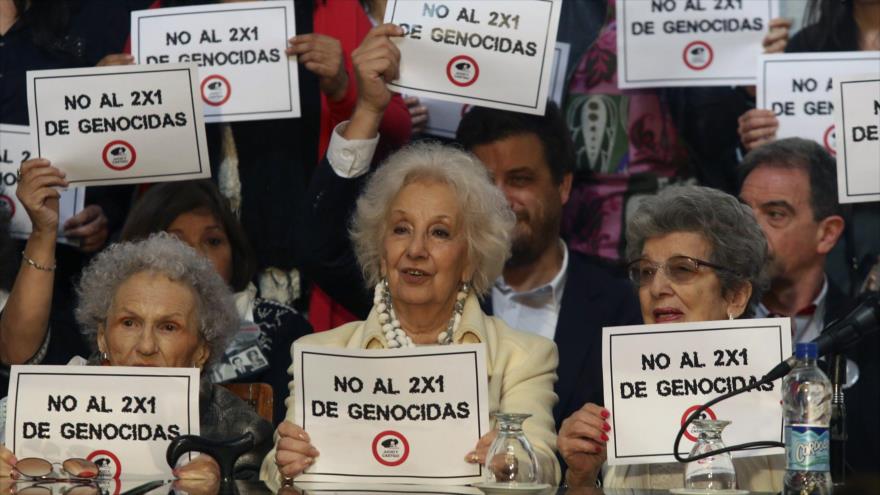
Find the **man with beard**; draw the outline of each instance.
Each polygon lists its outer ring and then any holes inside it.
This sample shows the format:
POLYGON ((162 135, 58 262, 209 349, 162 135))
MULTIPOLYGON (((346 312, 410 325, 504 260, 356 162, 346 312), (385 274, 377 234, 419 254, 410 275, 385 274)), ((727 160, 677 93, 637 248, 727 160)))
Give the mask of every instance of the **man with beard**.
MULTIPOLYGON (((854 302, 826 276, 826 257, 841 236, 845 223, 837 197, 836 161, 817 143, 799 138, 789 138, 768 143, 752 150, 744 159, 740 167, 741 186, 740 199, 753 209, 759 224, 767 237, 770 254, 770 287, 756 310, 756 317, 791 317, 793 342, 808 342, 819 336, 827 325, 846 314, 854 302)), ((880 335, 876 334, 843 351, 847 361, 848 381, 856 383, 845 389, 848 437, 845 465, 853 474, 877 473, 874 449, 880 442, 880 434, 876 426, 880 408, 880 335)))
POLYGON ((544 116, 539 116, 485 108, 474 108, 464 116, 457 131, 457 140, 485 164, 497 186, 503 191, 517 219, 512 246, 512 255, 494 286, 491 299, 485 302, 487 312, 499 317, 512 327, 544 336, 556 342, 559 350, 558 380, 554 388, 560 400, 553 411, 558 428, 565 418, 589 402, 603 404, 601 336, 603 327, 642 323, 638 300, 629 282, 614 277, 597 263, 578 253, 569 250, 560 236, 562 212, 571 188, 574 151, 568 130, 557 106, 549 101, 544 116))

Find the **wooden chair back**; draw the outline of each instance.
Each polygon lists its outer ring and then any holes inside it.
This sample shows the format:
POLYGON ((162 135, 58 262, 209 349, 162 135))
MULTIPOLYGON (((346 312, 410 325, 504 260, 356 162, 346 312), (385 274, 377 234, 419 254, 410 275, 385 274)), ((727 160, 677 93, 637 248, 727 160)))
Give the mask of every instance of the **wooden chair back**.
POLYGON ((257 414, 271 423, 273 422, 274 398, 272 386, 265 383, 230 383, 232 384, 221 384, 235 395, 250 405, 257 413, 257 414))

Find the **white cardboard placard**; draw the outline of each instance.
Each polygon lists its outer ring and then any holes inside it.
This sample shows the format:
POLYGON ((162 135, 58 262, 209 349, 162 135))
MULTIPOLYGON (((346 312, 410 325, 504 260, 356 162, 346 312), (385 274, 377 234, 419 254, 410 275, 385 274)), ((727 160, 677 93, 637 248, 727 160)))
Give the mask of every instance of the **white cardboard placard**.
POLYGON ((296 58, 286 56, 287 40, 296 35, 293 0, 265 0, 267 1, 142 10, 131 13, 132 54, 138 64, 149 64, 194 62, 200 66, 199 95, 204 103, 205 121, 209 123, 271 119, 294 118, 301 116, 296 58))
MULTIPOLYGON (((470 109, 471 105, 438 100, 430 98, 420 98, 420 103, 428 108, 429 116, 424 133, 426 134, 454 139, 459 123, 466 112, 470 109)), ((551 73, 551 98, 561 109, 565 86, 565 77, 567 69, 570 49, 570 43, 557 42, 554 50, 553 69, 551 73)))
POLYGON ((402 93, 453 102, 542 115, 550 90, 551 66, 562 0, 447 0, 440 2, 423 2, 390 0, 386 8, 385 21, 400 25, 408 33, 402 38, 394 39, 401 52, 400 77, 388 86, 402 93))
POLYGON ((834 82, 835 127, 840 130, 837 162, 839 201, 845 203, 880 201, 880 73, 838 78, 834 82))
POLYGON ((169 442, 180 435, 199 434, 199 370, 194 368, 168 368, 73 366, 17 366, 11 367, 6 424, 6 445, 18 458, 39 457, 58 463, 70 458, 85 458, 97 463, 103 476, 119 478, 166 477, 172 475, 165 456, 169 442))
POLYGON ((813 140, 821 144, 834 156, 836 152, 836 134, 833 111, 833 82, 835 78, 874 73, 880 75, 880 52, 819 52, 815 53, 802 53, 761 55, 758 65, 757 107, 774 111, 779 122, 776 138, 799 137, 813 140))
POLYGON ((779 16, 778 0, 617 0, 617 63, 618 86, 622 89, 659 87, 722 86, 755 84, 755 75, 752 69, 763 50, 762 43, 770 19, 779 16))
POLYGON ((74 186, 123 184, 196 179, 211 177, 200 99, 197 95, 197 68, 191 64, 170 64, 162 66, 119 66, 37 71, 27 72, 30 125, 33 155, 48 159, 57 167, 65 171, 68 182, 74 186))
MULTIPOLYGON (((612 327, 603 329, 603 373, 605 406, 611 411, 609 440, 607 447, 609 465, 675 462, 673 451, 674 439, 684 419, 697 407, 722 394, 758 380, 777 364, 791 355, 790 319, 786 318, 735 320, 612 327)), ((781 393, 778 380, 760 391, 752 391, 721 402, 709 410, 708 417, 733 421, 724 431, 724 441, 729 445, 758 440, 783 441, 781 393)), ((782 449, 770 448, 733 453, 736 457, 781 453, 782 449)), ((689 431, 680 444, 682 455, 691 451, 695 439, 689 431)))
POLYGON ((489 431, 485 345, 464 345, 386 350, 353 350, 294 344, 295 421, 307 431, 313 444, 322 453, 298 480, 339 482, 461 484, 483 481, 483 467, 465 462, 464 456, 474 448, 480 437, 489 431))
MULTIPOLYGON (((17 173, 22 161, 37 157, 31 153, 31 141, 30 131, 27 126, 0 124, 0 207, 11 213, 9 230, 12 237, 19 239, 28 239, 32 230, 32 224, 23 206, 16 196, 18 178, 17 173)), ((85 188, 79 187, 74 187, 61 191, 59 202, 59 221, 57 242, 74 245, 78 244, 78 240, 69 238, 64 235, 63 225, 67 220, 81 211, 84 206, 85 188)))

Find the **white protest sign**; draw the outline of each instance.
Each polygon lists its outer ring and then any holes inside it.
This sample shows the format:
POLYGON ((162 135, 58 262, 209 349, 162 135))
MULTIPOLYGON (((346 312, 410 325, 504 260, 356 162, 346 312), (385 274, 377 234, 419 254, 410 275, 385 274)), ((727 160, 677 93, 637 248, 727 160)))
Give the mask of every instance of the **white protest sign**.
MULTIPOLYGON (((0 124, 0 210, 5 210, 10 215, 10 234, 13 238, 28 239, 32 230, 32 224, 24 208, 16 196, 18 177, 17 172, 22 162, 35 157, 30 151, 32 142, 28 126, 0 124)), ((67 220, 81 211, 84 206, 85 188, 74 187, 61 191, 61 196, 59 200, 59 221, 57 242, 68 244, 76 244, 78 240, 68 238, 64 235, 63 226, 67 220)))
POLYGON ((836 136, 833 112, 833 79, 855 75, 872 73, 880 75, 880 52, 821 52, 808 53, 761 55, 758 66, 757 106, 774 112, 780 123, 775 138, 799 137, 813 140, 821 144, 834 156, 836 152, 836 136))
POLYGON ((464 456, 474 448, 480 437, 489 432, 487 371, 484 345, 461 345, 389 350, 353 350, 294 344, 295 421, 307 431, 312 443, 322 453, 298 480, 348 482, 461 484, 482 481, 483 467, 465 462, 464 456))
POLYGON ((84 458, 97 463, 103 477, 119 478, 171 476, 171 470, 166 461, 166 449, 171 440, 181 435, 199 434, 199 370, 194 368, 169 368, 74 366, 12 366, 11 370, 6 421, 6 445, 18 458, 39 457, 58 463, 70 458, 84 458))
MULTIPOLYGON (((683 421, 699 406, 718 396, 757 381, 778 363, 791 355, 790 319, 786 318, 735 320, 612 327, 603 329, 603 372, 605 405, 612 413, 610 438, 607 447, 609 465, 675 462, 673 451, 674 439, 683 421)), ((719 403, 706 412, 709 418, 733 421, 724 431, 724 440, 728 445, 758 440, 782 441, 781 393, 778 381, 719 403)), ((734 453, 734 457, 782 453, 781 449, 759 449, 734 453)), ((696 439, 691 429, 683 438, 680 447, 683 454, 690 452, 696 439)))
POLYGON ((770 19, 779 16, 778 0, 617 0, 617 34, 618 86, 623 89, 635 88, 702 86, 721 86, 755 84, 754 67, 759 55, 763 51, 762 44, 770 19))
POLYGON ((385 21, 400 25, 405 31, 403 38, 396 41, 401 53, 400 78, 388 85, 402 93, 454 102, 535 114, 543 114, 550 87, 552 59, 562 0, 473 0, 413 1, 389 0, 386 8, 385 21))
POLYGON ((445 494, 454 495, 483 495, 484 492, 477 488, 469 486, 439 485, 388 484, 383 484, 372 489, 362 484, 350 483, 300 482, 298 478, 296 485, 303 495, 341 495, 390 493, 419 495, 424 494, 441 495, 445 494))
POLYGON ((844 203, 880 201, 880 72, 853 77, 837 78, 834 83, 835 128, 840 130, 837 158, 839 201, 844 203))
POLYGON ((131 12, 132 55, 139 64, 193 62, 200 66, 199 94, 204 103, 205 121, 209 123, 269 119, 295 118, 301 116, 296 58, 286 56, 287 40, 296 35, 293 0, 268 0, 255 3, 241 3, 155 9, 131 12))
POLYGON ((196 179, 211 177, 198 86, 197 68, 190 63, 161 66, 117 66, 28 72, 28 100, 33 154, 51 160, 53 165, 65 171, 70 185, 107 185, 196 179))
MULTIPOLYGON (((431 135, 454 139, 459 124, 465 113, 470 109, 471 105, 438 100, 430 98, 420 98, 420 103, 428 109, 428 119, 424 132, 431 135)), ((551 73, 550 98, 561 108, 564 93, 565 79, 570 49, 570 44, 558 41, 554 49, 553 62, 553 69, 551 73)))

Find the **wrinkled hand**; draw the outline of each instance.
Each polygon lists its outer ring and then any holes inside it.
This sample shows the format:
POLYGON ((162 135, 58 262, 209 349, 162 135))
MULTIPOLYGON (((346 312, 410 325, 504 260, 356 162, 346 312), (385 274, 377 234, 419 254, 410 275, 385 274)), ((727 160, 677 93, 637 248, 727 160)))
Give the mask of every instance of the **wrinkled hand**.
POLYGON ((411 117, 412 131, 415 134, 424 132, 429 116, 428 108, 422 105, 418 97, 413 96, 404 97, 404 102, 407 106, 411 117))
POLYGON ((0 444, 0 478, 11 478, 15 472, 13 467, 18 461, 11 451, 6 448, 4 444, 0 444))
POLYGON ((764 53, 783 53, 789 39, 789 32, 792 25, 792 20, 784 18, 774 18, 769 21, 768 31, 763 41, 764 53))
POLYGON ((276 446, 275 461, 283 477, 295 478, 314 462, 314 458, 320 455, 319 451, 310 443, 310 437, 302 428, 288 421, 283 421, 278 428, 278 433, 280 437, 276 446))
POLYGON ((87 206, 81 211, 66 221, 64 225, 64 231, 66 236, 80 239, 80 250, 87 253, 98 251, 103 247, 109 235, 108 224, 108 220, 101 206, 93 204, 87 206))
POLYGON ((606 459, 607 453, 605 445, 608 440, 608 433, 611 429, 610 425, 605 421, 610 415, 609 411, 593 403, 588 403, 563 421, 557 439, 557 448, 569 468, 566 476, 570 485, 581 486, 595 486, 595 481, 602 465, 606 459))
POLYGON ((97 63, 96 67, 107 66, 130 65, 134 64, 134 57, 129 54, 120 53, 118 54, 110 54, 105 56, 97 63))
POLYGON ((497 436, 497 430, 492 430, 480 438, 474 449, 465 456, 465 461, 474 464, 484 464, 485 462, 487 453, 490 446, 497 436))
POLYGON ((759 146, 775 139, 776 132, 779 126, 778 120, 772 111, 764 109, 752 109, 740 116, 738 120, 738 132, 740 139, 744 146, 749 151, 759 146))
POLYGON ((352 54, 353 66, 358 85, 358 106, 380 116, 391 101, 392 92, 386 87, 386 83, 397 79, 399 75, 400 52, 396 45, 391 41, 390 36, 402 36, 403 30, 394 24, 384 24, 375 27, 368 33, 361 44, 352 54))
POLYGON ((294 36, 289 41, 290 46, 286 50, 287 55, 296 55, 298 62, 302 64, 310 71, 316 74, 319 78, 320 89, 331 101, 339 101, 344 97, 348 87, 349 81, 343 58, 343 52, 340 41, 330 36, 314 33, 294 36))
POLYGON ((205 454, 200 454, 189 463, 179 468, 174 469, 173 473, 176 478, 184 480, 198 480, 203 483, 217 482, 221 476, 219 464, 210 456, 205 454))
POLYGON ((60 191, 56 188, 66 188, 68 184, 64 172, 52 166, 48 160, 40 158, 35 158, 21 163, 19 181, 17 186, 16 195, 24 207, 33 225, 33 233, 56 235, 59 221, 59 205, 60 191))

